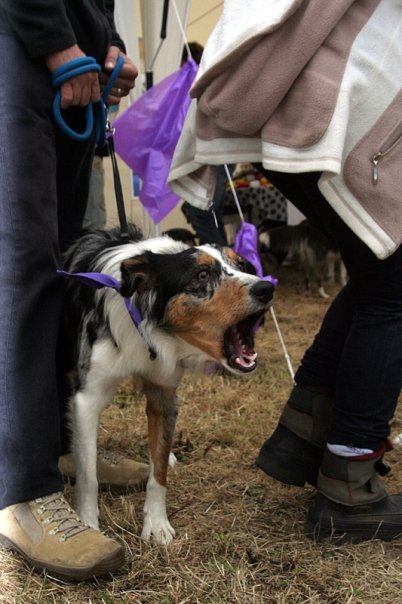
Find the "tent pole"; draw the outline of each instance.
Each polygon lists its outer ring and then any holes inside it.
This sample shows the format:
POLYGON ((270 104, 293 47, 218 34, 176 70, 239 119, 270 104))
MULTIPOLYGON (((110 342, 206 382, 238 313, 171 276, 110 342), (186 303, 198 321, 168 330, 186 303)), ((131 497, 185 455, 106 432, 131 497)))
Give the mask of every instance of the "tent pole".
POLYGON ((168 18, 169 6, 169 0, 164 0, 161 29, 160 36, 160 42, 152 60, 148 70, 146 70, 146 89, 148 90, 153 87, 153 66, 158 55, 164 40, 166 39, 167 22, 168 18))

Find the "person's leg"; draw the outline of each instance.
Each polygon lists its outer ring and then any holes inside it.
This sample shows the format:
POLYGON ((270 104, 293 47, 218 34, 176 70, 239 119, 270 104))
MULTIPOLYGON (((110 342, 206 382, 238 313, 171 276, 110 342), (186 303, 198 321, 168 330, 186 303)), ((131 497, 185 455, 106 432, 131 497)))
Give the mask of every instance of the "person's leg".
POLYGON ((269 177, 308 218, 337 242, 351 282, 333 303, 312 345, 306 352, 295 377, 296 383, 303 386, 312 385, 335 387, 334 419, 329 437, 330 442, 377 449, 389 433, 389 422, 393 415, 402 384, 402 249, 397 250, 392 256, 384 260, 379 260, 336 214, 316 188, 318 174, 286 175, 269 173, 269 177))
MULTIPOLYGON (((332 412, 336 378, 339 358, 352 320, 353 307, 349 285, 338 294, 329 307, 320 329, 311 347, 306 351, 302 362, 295 375, 295 385, 284 408, 277 427, 273 433, 262 446, 257 459, 257 466, 269 475, 285 483, 301 487, 307 482, 315 486, 328 434, 332 412)), ((259 165, 258 169, 267 175, 270 181, 320 230, 326 233, 326 226, 322 219, 310 189, 316 189, 317 175, 305 175, 312 180, 310 187, 301 186, 300 175, 292 175, 268 172, 259 165)))
MULTIPOLYGON (((319 539, 341 539, 351 541, 376 537, 388 540, 402 534, 402 496, 388 497, 378 475, 386 473, 381 458, 386 450, 385 441, 389 433, 389 421, 393 416, 402 385, 402 248, 386 260, 380 261, 372 253, 337 216, 316 188, 318 175, 278 175, 270 172, 267 177, 315 224, 334 238, 338 244, 350 277, 350 283, 332 305, 312 345, 306 352, 295 377, 296 389, 319 385, 334 388, 332 421, 328 428, 327 443, 317 483, 318 493, 309 510, 307 533, 319 539)), ((300 406, 295 405, 285 435, 299 436, 297 429, 300 424, 300 406)), ((280 439, 277 431, 259 453, 269 455, 280 439)), ((290 457, 301 451, 290 446, 290 457)), ((307 452, 311 446, 311 438, 306 438, 307 452)), ((310 412, 314 416, 313 404, 310 412)))
POLYGON ((43 62, 31 60, 15 38, 0 34, 0 50, 2 77, 0 100, 3 114, 0 124, 0 258, 0 545, 19 552, 31 565, 40 570, 44 569, 68 579, 83 579, 115 570, 124 563, 124 551, 121 545, 82 523, 63 496, 63 481, 58 468, 59 446, 59 417, 56 372, 56 346, 63 292, 56 270, 60 264, 57 203, 55 134, 51 110, 54 93, 49 75, 43 62))
POLYGON ((58 247, 56 189, 56 162, 50 113, 52 89, 44 68, 38 63, 26 62, 18 43, 10 36, 0 36, 0 54, 8 59, 2 61, 2 85, 0 89, 0 101, 3 117, 0 123, 0 137, 2 148, 0 159, 0 221, 2 233, 0 241, 0 509, 17 502, 26 501, 63 489, 57 466, 59 439, 56 377, 55 372, 55 351, 61 301, 61 289, 56 273, 59 258, 58 247), (16 77, 20 72, 25 77, 16 77))

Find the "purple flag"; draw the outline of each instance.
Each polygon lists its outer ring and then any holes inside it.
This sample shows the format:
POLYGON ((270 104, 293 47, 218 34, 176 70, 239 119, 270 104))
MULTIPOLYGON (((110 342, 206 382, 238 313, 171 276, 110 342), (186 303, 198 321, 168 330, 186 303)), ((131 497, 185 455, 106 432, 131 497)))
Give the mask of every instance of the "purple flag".
POLYGON ((199 66, 190 58, 179 70, 170 75, 146 92, 113 122, 115 129, 114 139, 116 152, 143 181, 139 199, 156 225, 177 205, 180 198, 166 184, 174 151, 180 136, 186 114, 191 101, 189 92, 199 66))

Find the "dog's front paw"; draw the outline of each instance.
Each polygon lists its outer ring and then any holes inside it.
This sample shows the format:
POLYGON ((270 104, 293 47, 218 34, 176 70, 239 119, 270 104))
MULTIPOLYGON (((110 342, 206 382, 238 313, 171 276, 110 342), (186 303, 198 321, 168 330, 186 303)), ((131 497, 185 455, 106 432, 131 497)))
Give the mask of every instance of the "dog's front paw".
POLYGON ((164 545, 170 544, 175 535, 175 531, 167 518, 151 518, 150 515, 146 515, 144 520, 144 524, 141 536, 143 540, 148 540, 152 537, 155 539, 156 543, 164 545))

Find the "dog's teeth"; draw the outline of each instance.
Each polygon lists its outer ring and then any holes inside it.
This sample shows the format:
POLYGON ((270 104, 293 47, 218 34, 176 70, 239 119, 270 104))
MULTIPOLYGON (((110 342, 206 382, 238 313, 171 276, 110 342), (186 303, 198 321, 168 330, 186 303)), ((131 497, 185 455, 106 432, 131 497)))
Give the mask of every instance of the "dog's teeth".
POLYGON ((235 363, 240 366, 248 368, 254 366, 255 364, 255 359, 257 355, 255 353, 254 355, 241 357, 236 357, 235 359, 235 363))

